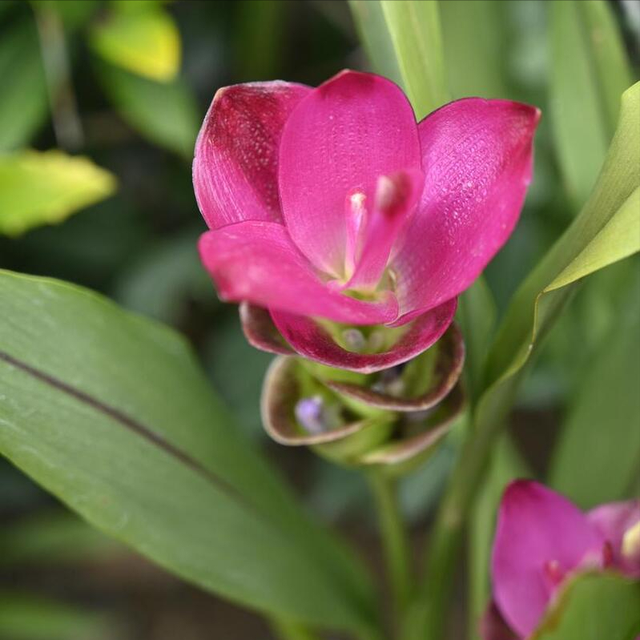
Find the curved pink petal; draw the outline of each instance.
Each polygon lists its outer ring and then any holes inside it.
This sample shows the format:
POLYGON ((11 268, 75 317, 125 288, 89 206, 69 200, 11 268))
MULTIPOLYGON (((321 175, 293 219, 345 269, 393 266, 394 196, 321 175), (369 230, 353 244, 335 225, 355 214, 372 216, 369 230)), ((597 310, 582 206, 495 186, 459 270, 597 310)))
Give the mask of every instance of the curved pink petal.
POLYGON ((368 374, 400 364, 409 360, 430 347, 441 337, 453 320, 458 300, 453 299, 415 319, 406 332, 392 348, 385 352, 373 354, 357 353, 343 349, 321 326, 312 319, 291 313, 276 312, 272 308, 271 315, 277 328, 292 348, 300 355, 326 365, 368 374))
POLYGON ((623 542, 626 534, 632 530, 640 521, 640 500, 630 500, 630 501, 611 503, 602 505, 588 512, 587 517, 592 524, 609 543, 612 556, 610 560, 613 566, 631 577, 640 577, 640 544, 635 544, 633 550, 625 550, 631 555, 623 556, 623 542))
POLYGON ((200 237, 199 248, 202 261, 213 278, 222 299, 237 302, 248 301, 260 306, 306 315, 323 317, 339 322, 354 324, 377 324, 391 321, 397 315, 397 304, 392 294, 385 294, 384 298, 376 302, 360 301, 337 292, 329 290, 314 271, 312 266, 294 245, 284 227, 276 223, 260 221, 246 221, 205 233, 200 237))
POLYGON ((402 314, 430 308, 457 295, 470 286, 509 237, 519 217, 532 172, 532 143, 540 112, 535 108, 515 102, 469 98, 450 103, 425 118, 418 126, 423 156, 422 164, 425 176, 425 188, 417 211, 398 244, 393 263, 397 280, 397 291, 402 314))
POLYGON ((526 637, 535 630, 557 586, 567 573, 574 570, 593 554, 594 559, 601 554, 604 540, 582 512, 567 499, 535 482, 520 480, 509 485, 501 502, 492 559, 493 592, 498 607, 509 626, 521 636, 526 637))
POLYGON ((279 184, 283 215, 292 238, 301 251, 319 268, 339 278, 344 277, 346 238, 346 217, 350 212, 350 202, 353 195, 362 194, 365 203, 373 202, 377 180, 382 175, 392 175, 402 170, 420 170, 420 149, 416 124, 412 109, 401 89, 390 81, 378 76, 346 70, 315 89, 301 101, 291 114, 284 128, 280 147, 279 166, 279 184))
POLYGON ((241 84, 220 89, 216 94, 203 123, 196 144, 193 165, 193 183, 199 208, 209 227, 213 229, 245 220, 264 220, 281 221, 280 205, 277 186, 278 174, 278 150, 283 127, 291 111, 311 89, 302 85, 277 81, 271 82, 241 84))

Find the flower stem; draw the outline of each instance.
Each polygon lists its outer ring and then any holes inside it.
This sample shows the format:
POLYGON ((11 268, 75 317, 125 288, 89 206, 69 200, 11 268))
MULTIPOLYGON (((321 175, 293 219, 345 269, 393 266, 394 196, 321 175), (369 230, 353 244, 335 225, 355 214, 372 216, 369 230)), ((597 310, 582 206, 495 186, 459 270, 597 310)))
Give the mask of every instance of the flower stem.
POLYGON ((273 617, 270 621, 271 627, 274 633, 274 635, 282 640, 321 640, 315 633, 299 624, 278 618, 273 617))
MULTIPOLYGON (((498 394, 497 401, 489 407, 479 407, 476 413, 476 420, 464 443, 439 510, 431 536, 425 576, 419 585, 412 606, 407 615, 404 640, 440 640, 444 637, 454 583, 456 562, 462 551, 463 529, 475 497, 481 486, 493 446, 505 424, 512 398, 512 393, 498 394)), ((515 383, 509 391, 515 391, 515 383)))
POLYGON ((396 481, 377 471, 370 474, 369 478, 372 491, 376 503, 380 529, 388 576, 390 581, 393 600, 393 618, 399 625, 404 616, 412 591, 412 583, 410 557, 410 547, 401 513, 397 502, 396 481))

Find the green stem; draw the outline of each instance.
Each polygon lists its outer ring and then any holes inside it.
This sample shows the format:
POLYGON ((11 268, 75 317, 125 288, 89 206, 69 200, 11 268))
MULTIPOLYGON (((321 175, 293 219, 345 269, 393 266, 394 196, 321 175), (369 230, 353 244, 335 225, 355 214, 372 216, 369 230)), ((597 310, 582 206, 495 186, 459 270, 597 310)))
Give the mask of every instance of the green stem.
POLYGON ((413 607, 408 611, 404 640, 440 640, 444 637, 454 583, 456 563, 462 552, 463 529, 474 499, 481 486, 493 446, 504 425, 519 378, 516 374, 507 390, 498 394, 489 407, 479 406, 476 415, 476 424, 465 440, 435 522, 430 543, 425 577, 418 587, 413 607))
POLYGON ((78 150, 83 143, 83 131, 78 111, 72 82, 70 65, 65 36, 63 23, 55 8, 48 4, 34 2, 33 6, 42 54, 42 58, 50 104, 54 131, 58 145, 68 150, 78 150))
POLYGON ((275 636, 283 640, 320 640, 320 637, 310 630, 300 624, 279 618, 273 617, 270 621, 270 625, 275 636))
POLYGON ((408 605, 412 589, 411 567, 410 560, 411 556, 410 547, 401 513, 397 502, 396 481, 379 472, 373 472, 369 477, 370 482, 377 508, 380 530, 389 580, 391 585, 393 600, 393 619, 399 623, 402 619, 408 605))

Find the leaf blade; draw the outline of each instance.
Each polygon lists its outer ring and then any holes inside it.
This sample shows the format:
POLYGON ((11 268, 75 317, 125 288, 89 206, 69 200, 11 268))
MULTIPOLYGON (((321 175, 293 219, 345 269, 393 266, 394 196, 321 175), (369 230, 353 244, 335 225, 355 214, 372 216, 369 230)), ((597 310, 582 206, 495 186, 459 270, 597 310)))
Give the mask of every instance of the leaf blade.
POLYGON ((583 640, 587 638, 607 638, 607 640, 632 640, 640 630, 640 583, 631 581, 614 574, 592 574, 577 575, 562 589, 554 605, 547 614, 541 625, 530 640, 583 640))
POLYGON ((610 140, 615 130, 619 107, 619 96, 632 84, 632 76, 620 34, 609 6, 600 0, 585 1, 554 1, 550 4, 551 18, 551 52, 554 62, 551 71, 552 122, 561 169, 571 199, 578 207, 584 203, 598 174, 610 140))
POLYGON ((0 232, 13 236, 21 234, 31 228, 42 224, 59 222, 78 210, 102 200, 113 194, 117 184, 115 176, 96 165, 88 158, 69 156, 58 150, 52 150, 45 152, 26 151, 0 156, 0 232))
POLYGON ((0 296, 3 312, 0 335, 0 450, 14 463, 96 527, 117 538, 174 573, 202 587, 249 606, 313 624, 358 629, 371 623, 371 595, 362 571, 345 550, 303 517, 287 489, 227 423, 230 419, 209 388, 181 339, 164 327, 123 312, 103 298, 63 283, 0 272, 0 296))

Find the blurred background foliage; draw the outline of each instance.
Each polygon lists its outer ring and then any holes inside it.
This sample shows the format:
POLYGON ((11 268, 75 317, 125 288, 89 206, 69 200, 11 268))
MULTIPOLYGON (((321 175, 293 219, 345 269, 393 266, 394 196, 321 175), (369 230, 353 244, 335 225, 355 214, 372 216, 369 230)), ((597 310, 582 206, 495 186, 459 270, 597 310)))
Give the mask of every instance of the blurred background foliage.
MULTIPOLYGON (((371 68, 358 40, 347 2, 326 0, 159 1, 114 0, 0 1, 0 268, 60 278, 104 292, 124 306, 175 326, 192 341, 215 387, 237 415, 241 428, 273 457, 312 507, 356 537, 366 555, 374 544, 366 489, 356 474, 328 466, 305 451, 274 447, 262 434, 257 407, 262 378, 270 357, 249 347, 242 337, 234 306, 219 303, 197 257, 196 239, 205 228, 194 201, 189 166, 199 125, 217 88, 232 83, 279 78, 316 85, 343 68, 371 68)), ((521 100, 540 106, 544 115, 537 140, 535 177, 518 230, 486 272, 499 316, 515 289, 586 201, 615 128, 619 94, 637 78, 640 30, 640 3, 450 0, 439 3, 448 83, 453 97, 473 95, 521 100)), ((269 630, 255 617, 177 582, 84 526, 7 463, 0 461, 0 637, 12 640, 266 638, 269 630)), ((636 259, 619 263, 589 279, 553 331, 521 393, 512 427, 514 446, 534 474, 549 470, 552 483, 586 507, 633 490, 625 480, 640 466, 640 369, 637 331, 640 318, 640 274, 636 259), (607 479, 611 464, 627 466, 629 473, 607 479)), ((455 440, 402 486, 403 506, 415 524, 429 518, 451 464, 455 440)), ((497 454, 496 477, 514 475, 513 457, 497 454)), ((372 42, 372 60, 379 69, 392 61, 372 42)))

